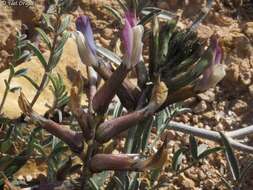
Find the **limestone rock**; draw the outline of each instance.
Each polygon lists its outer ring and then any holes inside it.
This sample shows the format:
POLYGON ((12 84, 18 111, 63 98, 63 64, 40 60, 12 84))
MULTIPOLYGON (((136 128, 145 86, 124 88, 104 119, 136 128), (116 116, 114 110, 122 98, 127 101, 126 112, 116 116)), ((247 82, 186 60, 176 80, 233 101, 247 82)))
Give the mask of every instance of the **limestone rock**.
MULTIPOLYGON (((74 70, 81 70, 83 76, 86 76, 86 70, 85 66, 81 63, 75 42, 73 39, 69 39, 66 44, 64 48, 63 54, 57 66, 52 73, 59 73, 63 79, 65 84, 68 91, 70 90, 72 84, 70 79, 73 78, 74 70)), ((27 68, 28 70, 27 76, 29 76, 38 84, 40 83, 42 76, 43 70, 42 66, 37 57, 33 57, 29 62, 26 62, 16 67, 15 70, 18 70, 22 68, 27 68)), ((17 100, 19 95, 18 91, 17 93, 9 93, 7 97, 3 111, 6 116, 13 118, 19 117, 21 112, 18 106, 17 100)), ((51 105, 53 101, 53 95, 48 86, 43 92, 38 100, 34 106, 34 110, 43 115, 48 109, 45 105, 47 104, 51 105)), ((14 78, 11 83, 11 87, 18 86, 22 87, 22 92, 25 94, 29 101, 31 101, 35 94, 37 90, 25 79, 20 77, 18 78, 14 78)), ((5 87, 4 83, 4 79, 7 79, 9 74, 9 70, 0 73, 0 100, 2 99, 5 87)))

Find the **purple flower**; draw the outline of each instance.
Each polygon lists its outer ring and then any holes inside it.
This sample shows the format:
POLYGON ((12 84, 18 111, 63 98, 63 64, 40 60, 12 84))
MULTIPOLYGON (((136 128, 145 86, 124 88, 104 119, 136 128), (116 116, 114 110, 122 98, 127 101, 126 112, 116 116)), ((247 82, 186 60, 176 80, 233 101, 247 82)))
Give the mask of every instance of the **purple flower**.
POLYGON ((125 26, 124 26, 122 34, 123 34, 123 42, 125 51, 126 63, 128 67, 129 68, 130 68, 136 65, 140 60, 142 49, 142 38, 144 30, 142 25, 137 25, 137 21, 136 14, 130 11, 127 11, 125 14, 125 26))
POLYGON ((203 73, 203 78, 199 81, 198 82, 195 88, 196 90, 200 91, 204 91, 208 89, 213 87, 223 79, 226 73, 225 71, 225 67, 222 63, 221 65, 222 59, 222 50, 219 44, 218 37, 215 35, 214 34, 211 38, 210 45, 211 46, 210 49, 212 52, 212 59, 210 65, 203 73))
POLYGON ((135 12, 127 11, 125 14, 125 19, 128 20, 128 21, 132 28, 133 27, 137 25, 137 20, 136 13, 135 12))
POLYGON ((92 30, 89 18, 86 16, 79 16, 76 21, 76 27, 78 31, 79 31, 85 36, 86 40, 87 43, 90 49, 95 56, 96 54, 96 48, 92 30))

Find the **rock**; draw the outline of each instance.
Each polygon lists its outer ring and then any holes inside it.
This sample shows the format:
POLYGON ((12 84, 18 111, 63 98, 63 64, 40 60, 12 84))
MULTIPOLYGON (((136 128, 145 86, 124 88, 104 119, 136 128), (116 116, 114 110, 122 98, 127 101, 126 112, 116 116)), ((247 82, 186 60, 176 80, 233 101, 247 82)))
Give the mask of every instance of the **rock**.
POLYGON ((31 175, 28 175, 25 177, 27 182, 31 182, 33 178, 31 175))
POLYGON ((243 58, 247 58, 251 56, 252 52, 252 48, 250 40, 245 36, 238 36, 238 37, 234 39, 234 43, 236 48, 237 54, 239 57, 243 58))
MULTIPOLYGON (((73 39, 69 39, 66 44, 64 48, 63 54, 56 68, 54 69, 53 73, 59 73, 63 79, 64 83, 66 86, 67 91, 69 91, 72 85, 71 80, 75 74, 74 70, 81 70, 83 76, 86 76, 86 67, 81 63, 75 42, 73 39)), ((27 75, 33 79, 38 85, 41 81, 43 68, 37 57, 32 57, 30 61, 22 64, 16 67, 15 70, 18 70, 22 68, 27 68, 28 70, 27 75)), ((11 118, 15 118, 19 117, 21 112, 18 105, 17 101, 18 99, 19 93, 9 93, 7 97, 3 111, 5 115, 11 118)), ((44 114, 48 109, 45 104, 52 105, 54 98, 52 93, 48 86, 42 93, 40 97, 34 106, 34 110, 40 114, 44 114)), ((18 86, 22 87, 22 91, 30 102, 34 96, 36 92, 35 88, 25 79, 21 77, 18 78, 14 78, 11 83, 11 87, 18 86)), ((0 73, 0 100, 2 100, 3 95, 5 87, 4 83, 4 79, 7 79, 9 74, 9 70, 0 73)), ((84 97, 83 103, 86 102, 86 97, 84 97)), ((48 54, 44 56, 48 56, 48 54)))
POLYGON ((103 47, 107 48, 110 47, 110 40, 108 40, 104 38, 101 37, 99 40, 103 47))
POLYGON ((232 108, 232 110, 237 114, 235 115, 239 116, 246 112, 248 108, 248 106, 246 102, 242 100, 238 100, 232 108))
POLYGON ((213 91, 209 90, 204 93, 198 94, 197 97, 200 98, 200 99, 205 101, 209 103, 214 101, 215 99, 215 95, 213 91))
POLYGON ((206 102, 202 100, 203 101, 201 101, 193 108, 193 112, 196 114, 201 113, 205 111, 206 111, 207 107, 207 106, 206 102))
POLYGON ((247 36, 253 40, 253 22, 248 22, 243 26, 243 30, 246 35, 247 33, 247 36))
POLYGON ((246 86, 249 86, 247 85, 251 84, 251 77, 252 79, 251 72, 249 71, 247 72, 241 72, 240 75, 240 79, 242 83, 246 86))
POLYGON ((229 85, 229 82, 236 82, 240 79, 239 78, 240 73, 239 64, 235 63, 232 63, 230 67, 226 70, 226 74, 225 78, 228 82, 229 85))
POLYGON ((181 185, 184 190, 194 190, 195 188, 195 182, 192 180, 188 178, 183 175, 180 175, 179 177, 179 181, 181 184, 181 185))
POLYGON ((103 32, 103 37, 105 37, 107 39, 111 39, 113 37, 113 33, 114 33, 113 29, 109 28, 105 28, 103 32))

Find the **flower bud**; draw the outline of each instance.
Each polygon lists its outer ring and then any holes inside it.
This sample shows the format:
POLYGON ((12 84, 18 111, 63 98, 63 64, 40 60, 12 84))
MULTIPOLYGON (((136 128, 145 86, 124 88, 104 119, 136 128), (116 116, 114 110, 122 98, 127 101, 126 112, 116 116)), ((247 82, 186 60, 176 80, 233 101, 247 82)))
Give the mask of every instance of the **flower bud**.
POLYGON ((89 19, 87 16, 81 16, 77 18, 76 23, 77 32, 74 33, 74 34, 80 57, 83 63, 90 66, 95 66, 97 65, 96 54, 96 46, 94 40, 93 34, 89 19))
POLYGON ((217 37, 214 34, 211 39, 211 50, 213 51, 213 55, 210 66, 203 72, 203 76, 197 83, 194 90, 202 92, 207 90, 207 89, 215 87, 224 77, 226 75, 225 66, 226 65, 221 64, 222 58, 222 50, 219 44, 217 37))
POLYGON ((125 21, 125 25, 123 31, 123 42, 125 50, 125 63, 129 69, 133 68, 140 60, 143 46, 142 40, 143 32, 144 34, 144 29, 142 25, 136 25, 136 18, 134 18, 130 12, 127 12, 126 14, 125 21))

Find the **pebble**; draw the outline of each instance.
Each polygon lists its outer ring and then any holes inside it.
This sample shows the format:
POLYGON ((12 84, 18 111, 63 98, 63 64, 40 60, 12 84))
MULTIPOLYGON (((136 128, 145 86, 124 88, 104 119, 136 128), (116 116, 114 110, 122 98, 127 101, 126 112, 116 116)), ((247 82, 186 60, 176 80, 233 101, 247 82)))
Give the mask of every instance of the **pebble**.
POLYGON ((247 103, 242 100, 238 100, 235 105, 234 105, 232 109, 236 114, 238 116, 239 116, 247 111, 248 106, 247 103))
POLYGON ((99 40, 101 43, 103 47, 107 47, 107 49, 110 45, 110 40, 108 40, 104 38, 101 37, 99 40))
POLYGON ((251 80, 252 76, 251 77, 251 72, 244 72, 240 74, 240 79, 242 83, 246 86, 250 85, 251 84, 251 80))
POLYGON ((209 90, 204 93, 199 94, 196 96, 202 100, 206 101, 206 102, 210 103, 215 100, 215 96, 214 92, 213 92, 209 90))
POLYGON ((184 190, 191 190, 195 188, 195 182, 192 180, 188 178, 183 175, 180 175, 179 178, 179 182, 180 182, 182 187, 183 187, 184 190))
POLYGON ((201 113, 205 111, 206 111, 207 107, 207 106, 206 102, 202 100, 203 101, 201 101, 193 108, 193 112, 196 114, 201 113))
POLYGON ((106 37, 104 38, 109 39, 113 37, 113 33, 114 33, 113 29, 109 28, 105 28, 103 32, 103 37, 106 37))
POLYGON ((28 175, 25 177, 27 182, 31 182, 33 178, 31 175, 28 175))

